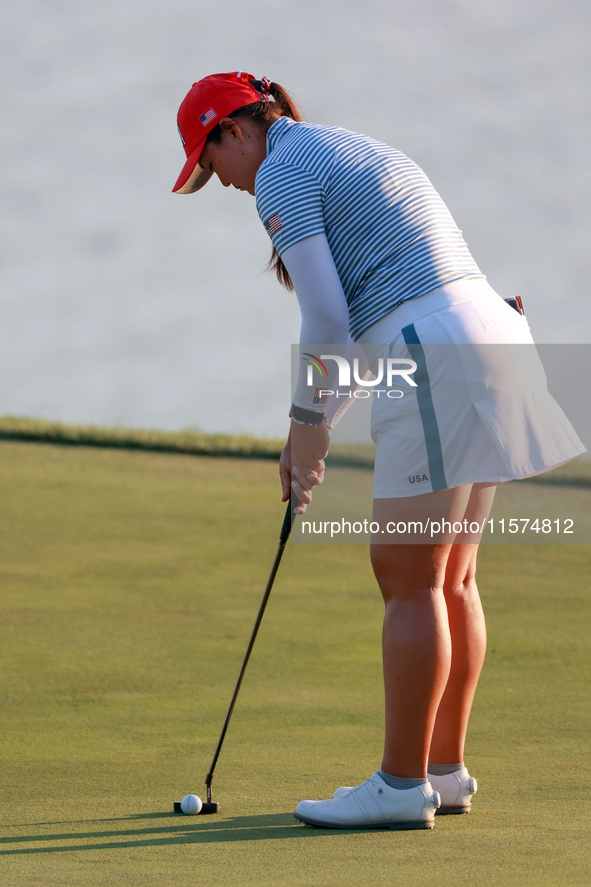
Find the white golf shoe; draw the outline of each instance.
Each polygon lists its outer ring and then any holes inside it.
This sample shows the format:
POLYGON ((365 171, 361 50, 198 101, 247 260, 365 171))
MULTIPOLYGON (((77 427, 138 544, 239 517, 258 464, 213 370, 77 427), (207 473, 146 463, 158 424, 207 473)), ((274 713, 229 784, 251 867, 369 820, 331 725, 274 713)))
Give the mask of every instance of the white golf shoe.
POLYGON ((428 782, 418 787, 402 790, 390 787, 376 771, 370 778, 360 785, 352 788, 338 789, 333 798, 322 801, 305 800, 298 804, 294 813, 295 818, 307 824, 329 828, 354 829, 389 828, 393 830, 403 830, 433 828, 435 812, 440 803, 439 795, 428 782))
POLYGON ((470 776, 466 768, 462 767, 450 774, 442 776, 437 776, 429 773, 428 778, 432 786, 441 795, 441 805, 438 811, 439 814, 461 814, 470 812, 472 795, 477 791, 477 780, 470 776))
MULTIPOLYGON (((467 768, 463 767, 449 775, 439 776, 428 773, 428 780, 433 789, 440 795, 441 805, 436 811, 438 815, 453 814, 462 814, 471 812, 471 796, 476 793, 478 785, 476 779, 469 775, 467 768)), ((333 798, 339 798, 352 791, 353 787, 344 786, 336 789, 333 798)))

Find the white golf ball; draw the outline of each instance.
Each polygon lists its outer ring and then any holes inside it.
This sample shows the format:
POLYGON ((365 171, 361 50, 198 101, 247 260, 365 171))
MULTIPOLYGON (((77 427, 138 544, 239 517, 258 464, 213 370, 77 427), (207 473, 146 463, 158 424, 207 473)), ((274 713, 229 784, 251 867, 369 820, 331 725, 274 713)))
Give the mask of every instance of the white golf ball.
POLYGON ((202 802, 198 795, 192 794, 188 794, 181 800, 181 809, 184 814, 191 815, 199 814, 202 808, 202 802))

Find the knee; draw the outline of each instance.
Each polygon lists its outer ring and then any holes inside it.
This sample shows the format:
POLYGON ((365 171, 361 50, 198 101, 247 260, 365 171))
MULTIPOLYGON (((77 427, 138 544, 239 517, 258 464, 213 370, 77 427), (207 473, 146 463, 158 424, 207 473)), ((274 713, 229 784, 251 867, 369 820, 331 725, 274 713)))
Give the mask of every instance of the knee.
POLYGON ((443 585, 444 567, 437 556, 435 556, 431 546, 411 545, 372 545, 369 550, 373 571, 385 601, 394 599, 408 600, 423 590, 441 589, 443 585))
POLYGON ((444 593, 447 601, 461 601, 477 595, 476 576, 477 557, 478 547, 473 545, 454 545, 450 553, 446 570, 444 582, 444 593))
POLYGON ((463 578, 454 577, 451 581, 446 578, 443 588, 445 597, 448 602, 458 601, 466 601, 478 594, 475 574, 472 571, 463 578))

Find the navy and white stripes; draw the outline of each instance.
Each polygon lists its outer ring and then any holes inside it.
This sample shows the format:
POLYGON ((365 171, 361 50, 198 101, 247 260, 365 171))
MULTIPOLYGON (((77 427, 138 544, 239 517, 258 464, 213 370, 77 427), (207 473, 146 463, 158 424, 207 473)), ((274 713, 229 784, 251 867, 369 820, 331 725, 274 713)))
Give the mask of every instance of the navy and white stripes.
POLYGON ((362 135, 337 128, 297 122, 282 116, 269 130, 267 140, 267 157, 259 169, 255 185, 257 209, 279 253, 301 240, 319 233, 326 234, 349 307, 351 336, 355 338, 401 302, 430 291, 452 280, 482 276, 447 208, 422 170, 403 154, 388 146, 362 135))

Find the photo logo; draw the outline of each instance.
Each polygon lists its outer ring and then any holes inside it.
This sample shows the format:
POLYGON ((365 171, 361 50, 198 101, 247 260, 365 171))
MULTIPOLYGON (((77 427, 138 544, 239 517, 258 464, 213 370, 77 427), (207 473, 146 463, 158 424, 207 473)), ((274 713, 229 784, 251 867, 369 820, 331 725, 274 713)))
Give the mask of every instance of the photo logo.
POLYGON ((309 353, 304 353, 304 358, 308 364, 307 373, 307 385, 310 386, 314 385, 313 376, 313 371, 315 367, 322 377, 328 377, 328 371, 321 358, 309 353))
POLYGON ((340 355, 334 354, 322 354, 318 357, 309 353, 304 353, 304 359, 308 362, 307 375, 307 384, 310 386, 314 385, 314 368, 318 371, 322 377, 328 377, 329 373, 325 361, 335 361, 338 368, 338 384, 340 388, 351 386, 351 375, 356 385, 364 387, 375 387, 381 384, 391 388, 395 379, 399 384, 401 379, 411 387, 418 387, 412 376, 417 371, 417 364, 414 360, 406 358, 379 358, 377 365, 377 374, 374 378, 360 377, 359 358, 354 358, 352 370, 348 359, 340 355))
POLYGON ((393 388, 395 383, 399 385, 406 384, 407 389, 419 387, 412 376, 417 371, 417 362, 408 358, 378 358, 375 377, 369 378, 369 371, 361 371, 359 358, 353 358, 352 365, 347 358, 337 354, 322 354, 318 356, 304 351, 301 358, 308 364, 307 368, 306 383, 308 387, 314 387, 314 403, 324 403, 326 398, 334 394, 338 397, 347 397, 363 398, 371 397, 371 388, 378 398, 382 393, 389 398, 402 398, 405 392, 400 388, 393 388), (320 375, 320 379, 327 387, 323 388, 316 383, 314 376, 315 371, 320 375), (336 374, 334 365, 326 364, 331 361, 336 363, 336 374), (330 385, 338 386, 338 390, 333 390, 330 385))

